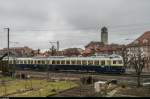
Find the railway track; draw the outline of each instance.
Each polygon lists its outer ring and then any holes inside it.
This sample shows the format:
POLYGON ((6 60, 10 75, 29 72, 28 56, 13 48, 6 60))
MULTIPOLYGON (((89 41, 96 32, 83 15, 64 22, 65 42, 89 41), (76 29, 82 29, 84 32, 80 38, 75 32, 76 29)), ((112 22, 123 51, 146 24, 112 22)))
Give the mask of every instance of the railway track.
MULTIPOLYGON (((88 72, 90 73, 84 72, 71 72, 67 71, 66 73, 66 71, 62 71, 52 72, 51 71, 48 73, 54 76, 69 76, 69 75, 73 77, 76 76, 74 77, 88 76, 92 75, 93 76, 107 76, 116 77, 114 76, 119 77, 137 77, 137 75, 132 73, 117 74, 111 74, 113 73, 108 74, 100 73, 88 72)), ((49 72, 45 72, 33 71, 17 71, 21 73, 22 72, 23 73, 27 73, 41 76, 44 75, 45 75, 49 72)), ((146 78, 150 78, 150 74, 142 74, 141 77, 146 78)))
MULTIPOLYGON (((79 82, 82 80, 80 79, 84 77, 88 77, 90 76, 96 80, 97 81, 106 81, 114 79, 118 81, 118 83, 124 82, 122 83, 126 82, 133 85, 136 85, 137 77, 135 75, 127 74, 104 74, 88 73, 81 73, 65 72, 50 72, 49 75, 50 78, 47 77, 47 72, 43 72, 31 71, 18 71, 20 72, 29 74, 32 78, 39 79, 44 79, 59 80, 64 80, 75 81, 79 82)), ((143 75, 145 76, 141 77, 141 80, 144 81, 146 80, 150 80, 149 77, 150 79, 150 75, 143 75)))

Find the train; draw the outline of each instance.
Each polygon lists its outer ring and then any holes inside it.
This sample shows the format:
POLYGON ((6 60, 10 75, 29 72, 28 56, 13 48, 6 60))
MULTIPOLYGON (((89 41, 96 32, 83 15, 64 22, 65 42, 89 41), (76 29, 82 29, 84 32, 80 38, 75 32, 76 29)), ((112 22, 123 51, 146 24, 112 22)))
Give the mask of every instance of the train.
MULTIPOLYGON (((56 56, 44 57, 38 57, 20 58, 9 58, 9 65, 11 66, 15 66, 16 69, 22 70, 31 69, 29 70, 47 71, 78 71, 89 72, 106 73, 125 73, 125 68, 123 62, 123 58, 119 55, 113 54, 111 55, 95 55, 88 57, 84 57, 80 56, 76 57, 56 56)), ((3 60, 7 60, 6 58, 3 60)))

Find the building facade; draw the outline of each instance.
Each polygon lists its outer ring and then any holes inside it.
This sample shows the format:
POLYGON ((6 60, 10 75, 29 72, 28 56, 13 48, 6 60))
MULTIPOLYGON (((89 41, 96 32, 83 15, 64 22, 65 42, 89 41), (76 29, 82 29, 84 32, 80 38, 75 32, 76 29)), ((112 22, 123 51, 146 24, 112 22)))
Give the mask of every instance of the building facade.
MULTIPOLYGON (((10 55, 10 56, 21 57, 30 57, 34 55, 34 50, 26 46, 24 47, 12 47, 9 49, 10 55)), ((6 54, 8 50, 7 49, 7 48, 4 48, 0 50, 0 54, 3 55, 5 52, 6 54)))
POLYGON ((66 56, 70 57, 73 56, 80 56, 83 50, 84 49, 78 48, 68 48, 63 50, 63 55, 66 56))
POLYGON ((138 49, 140 49, 142 53, 141 54, 145 57, 146 57, 148 61, 147 62, 143 70, 145 72, 150 72, 150 31, 148 31, 143 34, 138 38, 131 43, 127 45, 128 54, 131 55, 133 55, 137 53, 138 49))
POLYGON ((93 41, 91 42, 85 46, 85 49, 82 54, 84 56, 90 56, 96 54, 109 54, 107 55, 115 54, 122 55, 122 47, 125 45, 111 44, 105 44, 102 42, 95 42, 93 41))

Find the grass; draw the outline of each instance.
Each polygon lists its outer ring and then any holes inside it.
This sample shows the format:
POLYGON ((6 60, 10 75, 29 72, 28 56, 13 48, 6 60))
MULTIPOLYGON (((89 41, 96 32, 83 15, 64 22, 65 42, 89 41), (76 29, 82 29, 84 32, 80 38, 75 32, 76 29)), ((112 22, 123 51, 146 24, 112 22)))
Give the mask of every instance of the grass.
POLYGON ((73 82, 69 81, 61 81, 53 82, 49 82, 46 80, 39 80, 35 79, 27 80, 21 80, 13 79, 15 80, 6 83, 5 85, 1 84, 0 85, 0 96, 2 96, 6 94, 9 96, 14 97, 44 97, 49 96, 53 94, 55 94, 60 91, 72 88, 76 86, 77 86, 77 84, 73 82), (27 90, 28 88, 28 92, 27 90), (30 89, 32 90, 29 90, 30 89))

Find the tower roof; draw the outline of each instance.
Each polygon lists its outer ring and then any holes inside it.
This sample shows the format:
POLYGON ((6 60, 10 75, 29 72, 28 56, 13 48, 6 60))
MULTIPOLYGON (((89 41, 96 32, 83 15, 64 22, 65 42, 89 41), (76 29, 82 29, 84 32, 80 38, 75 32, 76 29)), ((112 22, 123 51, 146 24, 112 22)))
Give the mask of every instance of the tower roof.
POLYGON ((101 32, 103 32, 107 31, 107 28, 105 26, 101 28, 101 32))

